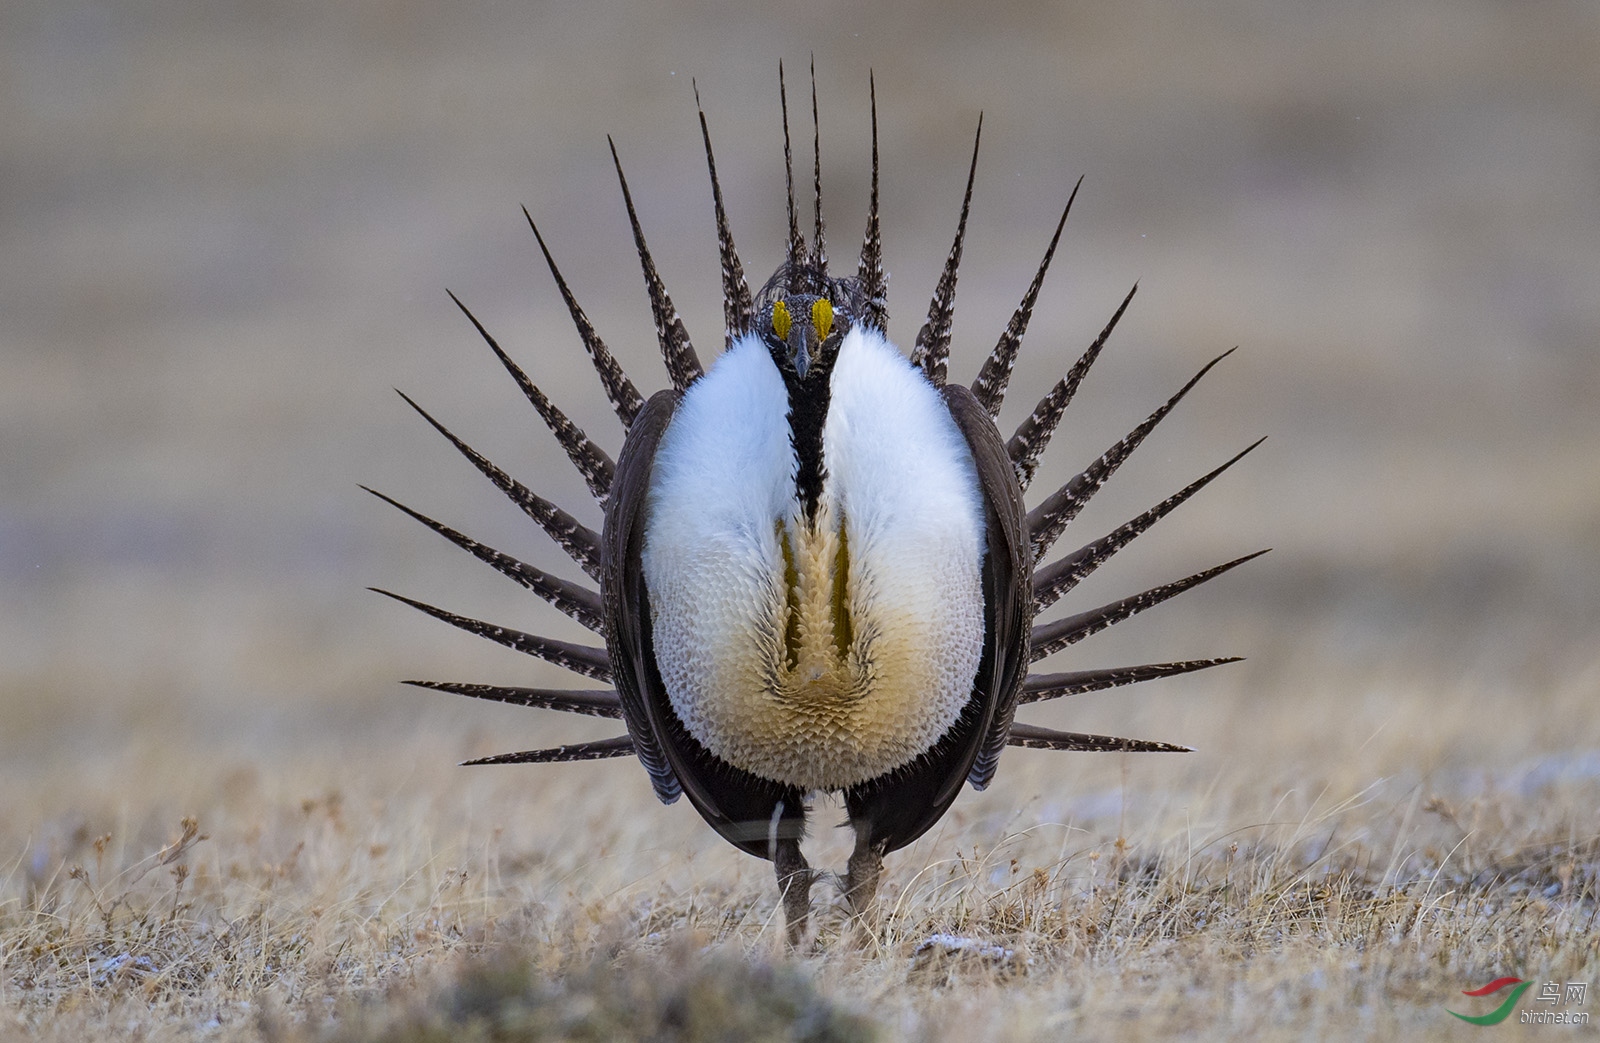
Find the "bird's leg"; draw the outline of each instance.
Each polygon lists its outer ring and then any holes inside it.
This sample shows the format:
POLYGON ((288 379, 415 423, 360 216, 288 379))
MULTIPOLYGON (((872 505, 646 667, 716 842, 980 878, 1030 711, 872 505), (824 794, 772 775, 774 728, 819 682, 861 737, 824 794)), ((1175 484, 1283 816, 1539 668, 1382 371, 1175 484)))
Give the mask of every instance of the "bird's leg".
POLYGON ((870 917, 880 880, 883 862, 883 845, 872 839, 870 825, 858 822, 855 848, 849 860, 845 886, 845 896, 851 917, 866 924, 870 917))
POLYGON ((799 946, 804 938, 810 906, 810 891, 815 875, 801 852, 799 840, 786 838, 776 840, 773 860, 787 923, 789 944, 799 946))

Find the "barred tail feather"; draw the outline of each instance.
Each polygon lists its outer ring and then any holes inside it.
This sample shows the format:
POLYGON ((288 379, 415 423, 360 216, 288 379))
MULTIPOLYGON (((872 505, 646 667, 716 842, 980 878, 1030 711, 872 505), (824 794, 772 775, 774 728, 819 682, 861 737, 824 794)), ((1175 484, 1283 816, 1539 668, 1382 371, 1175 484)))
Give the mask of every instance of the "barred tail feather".
POLYGON ((1217 658, 1114 668, 1031 675, 1024 680, 1018 700, 1020 705, 1104 690, 1201 670, 1220 665, 1241 661, 1242 657, 1217 658))
POLYGON ((753 325, 754 307, 751 293, 733 239, 725 210, 723 197, 716 168, 706 116, 701 106, 696 83, 694 90, 712 189, 721 269, 724 303, 725 347, 730 347, 736 338, 750 331, 753 325))
POLYGON ((663 360, 677 390, 684 390, 704 373, 680 317, 667 292, 648 249, 614 143, 608 136, 610 147, 644 276, 663 360))
MULTIPOLYGON (((810 64, 811 92, 814 138, 814 236, 809 263, 822 278, 827 279, 827 257, 825 244, 820 159, 820 128, 818 112, 814 55, 810 64)), ((819 286, 813 292, 825 292, 826 286, 819 286)))
POLYGON ((612 681, 612 670, 606 650, 538 636, 452 613, 436 607, 380 588, 373 587, 368 589, 405 604, 433 617, 465 631, 596 680, 612 681))
POLYGON ((1037 469, 1038 461, 1078 388, 1139 288, 1135 284, 1099 335, 1079 359, 1039 402, 1030 415, 1016 430, 1006 445, 1024 492, 1028 488, 1037 469))
POLYGON ((533 592, 590 630, 598 633, 603 630, 602 606, 598 593, 571 582, 552 575, 478 542, 369 487, 359 487, 401 511, 533 592))
POLYGON ((460 766, 504 765, 509 764, 570 762, 603 759, 630 755, 635 752, 633 740, 628 735, 615 738, 570 744, 553 748, 505 754, 463 761, 460 766))
POLYGON ((643 398, 597 333, 554 262, 553 257, 525 206, 523 211, 586 350, 599 377, 607 397, 625 430, 631 426, 634 418, 643 406, 643 398))
MULTIPOLYGON (((783 62, 779 60, 780 102, 784 143, 785 178, 789 237, 787 247, 787 266, 792 273, 801 270, 806 260, 806 250, 804 240, 799 230, 798 217, 795 199, 792 153, 783 62)), ((786 287, 794 293, 804 288, 792 285, 786 287)))
POLYGON ((1035 507, 1028 515, 1028 524, 1034 547, 1035 561, 1047 553, 1067 525, 1149 434, 1214 366, 1237 349, 1230 349, 1209 362, 1167 401, 1131 432, 1094 462, 1035 507))
POLYGON ((1035 611, 1046 609, 1121 549, 1152 526, 1263 442, 1263 437, 1221 465, 1148 510, 1109 533, 1048 565, 1035 570, 1033 580, 1033 591, 1035 611))
POLYGON ((910 358, 913 365, 918 365, 937 387, 945 382, 957 277, 963 248, 965 229, 969 213, 981 137, 982 117, 980 113, 966 186, 955 238, 930 304, 927 320, 919 332, 910 358))
POLYGON ((405 394, 396 390, 398 394, 501 490, 514 503, 543 528, 552 539, 596 582, 600 581, 601 572, 599 535, 564 511, 510 477, 442 425, 405 394))
POLYGON ((970 388, 993 420, 998 418, 1014 364, 1045 276, 1052 260, 1074 200, 1082 182, 1081 176, 1074 186, 1040 264, 1029 287, 994 349, 984 363, 970 388))
POLYGON ((1008 745, 1035 749, 1088 752, 1194 752, 1191 748, 1157 741, 1132 739, 1061 731, 1018 723, 1014 723, 1008 736, 1008 745))
POLYGON ((469 320, 503 365, 555 436, 570 460, 583 477, 593 497, 602 504, 609 492, 615 469, 612 459, 578 427, 535 385, 521 368, 502 349, 482 324, 452 291, 446 290, 451 299, 469 320))
POLYGON ((869 90, 871 101, 871 143, 872 159, 871 186, 866 228, 861 249, 857 276, 866 305, 862 322, 886 334, 888 317, 886 294, 886 281, 882 264, 882 250, 879 208, 879 166, 877 120, 875 93, 875 78, 869 72, 869 90))
POLYGON ((548 709, 588 716, 616 719, 621 719, 623 715, 619 698, 615 690, 564 690, 416 680, 405 680, 402 684, 464 696, 531 708, 548 709))
POLYGON ((1266 553, 1264 549, 1168 584, 1156 587, 1095 609, 1036 626, 1032 629, 1030 662, 1035 662, 1057 651, 1161 603, 1182 592, 1216 577, 1247 561, 1266 553))

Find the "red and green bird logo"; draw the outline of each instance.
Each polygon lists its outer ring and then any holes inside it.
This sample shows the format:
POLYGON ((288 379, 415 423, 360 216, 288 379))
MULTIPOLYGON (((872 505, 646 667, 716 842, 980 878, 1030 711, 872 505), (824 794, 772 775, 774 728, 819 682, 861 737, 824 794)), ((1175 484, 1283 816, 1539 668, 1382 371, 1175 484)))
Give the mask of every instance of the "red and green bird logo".
POLYGON ((1454 1016, 1466 1022, 1477 1025, 1493 1025, 1501 1023, 1509 1016, 1523 992, 1531 986, 1532 982, 1508 976, 1496 979, 1476 989, 1462 991, 1464 995, 1476 997, 1494 994, 1510 986, 1514 986, 1510 994, 1498 1008, 1487 1014, 1476 1016, 1471 1016, 1449 1011, 1454 1016))

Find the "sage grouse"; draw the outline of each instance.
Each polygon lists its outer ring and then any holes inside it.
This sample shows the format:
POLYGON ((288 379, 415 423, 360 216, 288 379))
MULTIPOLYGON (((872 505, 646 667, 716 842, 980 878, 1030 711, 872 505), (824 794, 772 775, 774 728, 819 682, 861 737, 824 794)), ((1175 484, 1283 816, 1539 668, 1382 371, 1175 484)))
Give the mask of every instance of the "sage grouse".
POLYGON ((995 427, 1010 372, 1072 202, 1071 196, 1021 303, 970 387, 947 381, 954 295, 978 156, 975 143, 953 244, 909 358, 890 341, 879 223, 876 106, 872 95, 872 180, 866 230, 855 274, 835 277, 825 247, 812 76, 816 215, 809 246, 796 219, 787 105, 780 73, 789 227, 786 258, 756 293, 750 289, 728 225, 704 112, 700 112, 721 263, 726 349, 705 371, 654 265, 613 144, 611 148, 671 386, 644 399, 575 300, 535 226, 540 247, 626 437, 615 461, 557 408, 452 293, 452 297, 552 431, 605 513, 599 533, 512 478, 409 399, 404 399, 567 552, 595 586, 559 578, 490 548, 379 493, 374 493, 604 637, 604 649, 539 637, 389 595, 445 622, 614 687, 573 691, 418 680, 412 685, 519 705, 621 719, 627 732, 615 738, 484 758, 468 764, 510 764, 637 756, 663 803, 685 795, 715 831, 742 851, 774 861, 791 940, 804 935, 814 874, 799 849, 812 793, 841 792, 856 838, 842 890, 853 915, 870 909, 885 854, 913 842, 943 816, 964 783, 986 788, 1007 745, 1056 750, 1184 751, 1175 744, 1049 730, 1013 720, 1018 705, 1186 673, 1236 660, 1221 658, 1031 675, 1030 664, 1244 563, 1252 554, 1100 607, 1035 625, 1033 617, 1238 459, 1245 451, 1110 533, 1037 567, 1084 504, 1216 361, 1211 362, 1131 432, 1029 511, 1023 496, 1054 428, 1135 292, 1008 440, 995 427))

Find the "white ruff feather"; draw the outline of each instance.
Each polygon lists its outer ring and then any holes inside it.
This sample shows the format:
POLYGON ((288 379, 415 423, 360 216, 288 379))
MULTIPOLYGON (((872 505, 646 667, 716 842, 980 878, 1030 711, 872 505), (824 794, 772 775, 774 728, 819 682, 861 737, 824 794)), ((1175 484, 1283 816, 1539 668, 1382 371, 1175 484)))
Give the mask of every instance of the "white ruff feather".
POLYGON ((935 388, 875 331, 851 330, 842 341, 831 379, 831 401, 823 432, 824 485, 814 529, 806 524, 795 494, 796 457, 790 441, 786 387, 761 340, 741 338, 686 393, 660 444, 651 480, 643 559, 657 663, 674 710, 692 735, 718 757, 756 775, 807 789, 840 789, 881 776, 927 751, 954 722, 970 696, 985 636, 981 576, 985 524, 972 455, 935 388))

